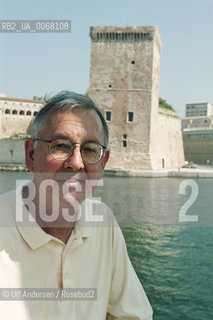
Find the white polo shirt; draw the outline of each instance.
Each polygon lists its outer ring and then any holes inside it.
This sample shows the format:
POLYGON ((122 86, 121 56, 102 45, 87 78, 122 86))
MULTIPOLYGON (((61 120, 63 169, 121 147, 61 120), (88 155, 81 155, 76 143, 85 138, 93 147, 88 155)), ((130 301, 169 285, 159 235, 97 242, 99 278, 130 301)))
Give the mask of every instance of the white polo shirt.
MULTIPOLYGON (((96 214, 102 215, 107 223, 92 225, 82 223, 82 219, 78 220, 66 245, 58 239, 44 232, 35 221, 28 226, 16 224, 16 192, 12 191, 0 196, 0 288, 70 288, 78 290, 83 288, 96 289, 97 299, 87 300, 80 299, 36 301, 29 300, 5 301, 0 301, 0 320, 71 320, 90 320, 123 319, 152 320, 152 310, 141 284, 129 260, 124 239, 121 231, 111 214, 110 210, 104 203, 100 203, 95 207, 96 214)), ((24 208, 23 215, 29 218, 29 212, 24 208)), ((89 200, 85 200, 84 206, 91 207, 89 200)))

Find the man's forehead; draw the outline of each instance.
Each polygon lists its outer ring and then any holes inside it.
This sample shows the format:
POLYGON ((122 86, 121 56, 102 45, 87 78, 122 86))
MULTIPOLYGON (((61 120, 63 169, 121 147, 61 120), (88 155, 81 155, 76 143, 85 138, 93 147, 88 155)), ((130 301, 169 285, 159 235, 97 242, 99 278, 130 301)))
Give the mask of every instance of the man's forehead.
POLYGON ((46 116, 43 123, 43 129, 49 129, 50 127, 53 129, 57 129, 58 126, 62 126, 60 124, 64 125, 69 124, 75 126, 90 129, 88 130, 92 129, 96 131, 98 130, 100 134, 104 134, 103 126, 101 120, 99 116, 95 111, 91 109, 87 109, 79 107, 76 107, 71 110, 67 111, 60 110, 62 111, 49 112, 46 116))

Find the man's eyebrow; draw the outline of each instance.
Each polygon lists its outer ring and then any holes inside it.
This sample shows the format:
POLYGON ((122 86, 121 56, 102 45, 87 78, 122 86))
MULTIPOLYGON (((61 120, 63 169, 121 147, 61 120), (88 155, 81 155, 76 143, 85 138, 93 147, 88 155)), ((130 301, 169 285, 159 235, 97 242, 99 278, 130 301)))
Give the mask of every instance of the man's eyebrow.
MULTIPOLYGON (((73 140, 68 136, 63 134, 56 134, 52 136, 51 140, 59 139, 63 139, 68 140, 72 142, 76 142, 75 141, 71 141, 73 140)), ((97 140, 91 139, 92 140, 87 140, 83 143, 90 142, 99 143, 99 144, 101 143, 97 140)))
POLYGON ((51 140, 58 139, 62 139, 71 140, 69 136, 62 134, 57 134, 53 135, 51 140))

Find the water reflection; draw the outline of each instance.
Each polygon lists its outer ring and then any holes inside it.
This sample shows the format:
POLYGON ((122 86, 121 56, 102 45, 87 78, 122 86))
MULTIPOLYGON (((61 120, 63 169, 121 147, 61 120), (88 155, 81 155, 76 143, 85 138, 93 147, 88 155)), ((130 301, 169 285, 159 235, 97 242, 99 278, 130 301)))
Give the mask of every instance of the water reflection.
MULTIPOLYGON (((101 198, 114 212, 119 223, 123 227, 142 227, 145 225, 181 225, 179 220, 181 208, 184 209, 189 201, 192 194, 194 192, 189 185, 186 189, 185 195, 179 193, 179 187, 183 180, 178 178, 109 178, 105 177, 103 186, 97 188, 95 194, 101 198)), ((202 226, 207 227, 213 227, 213 215, 211 214, 213 206, 213 197, 210 196, 213 185, 212 180, 204 179, 195 180, 199 191, 197 199, 190 203, 186 209, 184 214, 188 217, 193 216, 198 216, 198 222, 190 222, 190 226, 198 227, 202 226), (207 189, 210 184, 211 188, 207 189)), ((187 225, 184 221, 182 224, 187 225)))

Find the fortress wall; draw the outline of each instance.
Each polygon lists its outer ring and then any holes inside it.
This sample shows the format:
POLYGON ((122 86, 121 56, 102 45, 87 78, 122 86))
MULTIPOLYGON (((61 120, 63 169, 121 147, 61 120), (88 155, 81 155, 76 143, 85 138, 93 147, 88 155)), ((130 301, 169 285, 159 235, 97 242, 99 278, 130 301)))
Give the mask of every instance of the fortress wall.
POLYGON ((111 156, 107 166, 110 169, 132 169, 151 168, 150 166, 149 143, 146 143, 149 141, 150 123, 149 119, 147 119, 147 113, 144 109, 150 105, 150 95, 144 92, 120 92, 98 93, 97 96, 95 91, 91 91, 90 97, 94 99, 105 115, 106 110, 111 110, 111 121, 107 122, 109 129, 109 145, 111 156), (134 122, 128 122, 127 120, 128 110, 134 111, 134 122), (123 147, 123 143, 125 140, 127 144, 126 148, 123 147), (110 104, 111 100, 114 101, 112 105, 110 104))
POLYGON ((0 139, 0 151, 1 149, 0 156, 0 163, 3 164, 24 164, 25 162, 24 142, 24 139, 19 139, 21 140, 15 139, 14 140, 8 139, 0 139))
POLYGON ((203 116, 199 117, 194 117, 186 118, 182 119, 182 129, 187 129, 193 128, 191 129, 198 128, 212 128, 213 126, 213 116, 203 116))
POLYGON ((9 138, 15 135, 21 135, 24 137, 26 136, 26 132, 29 125, 31 118, 30 120, 26 117, 24 115, 22 119, 15 117, 2 118, 1 123, 0 137, 3 138, 9 138))
POLYGON ((166 168, 171 168, 180 167, 184 165, 183 141, 182 137, 181 126, 181 119, 175 117, 167 116, 162 114, 158 114, 157 124, 154 126, 155 130, 155 151, 153 155, 152 163, 153 169, 166 168))

